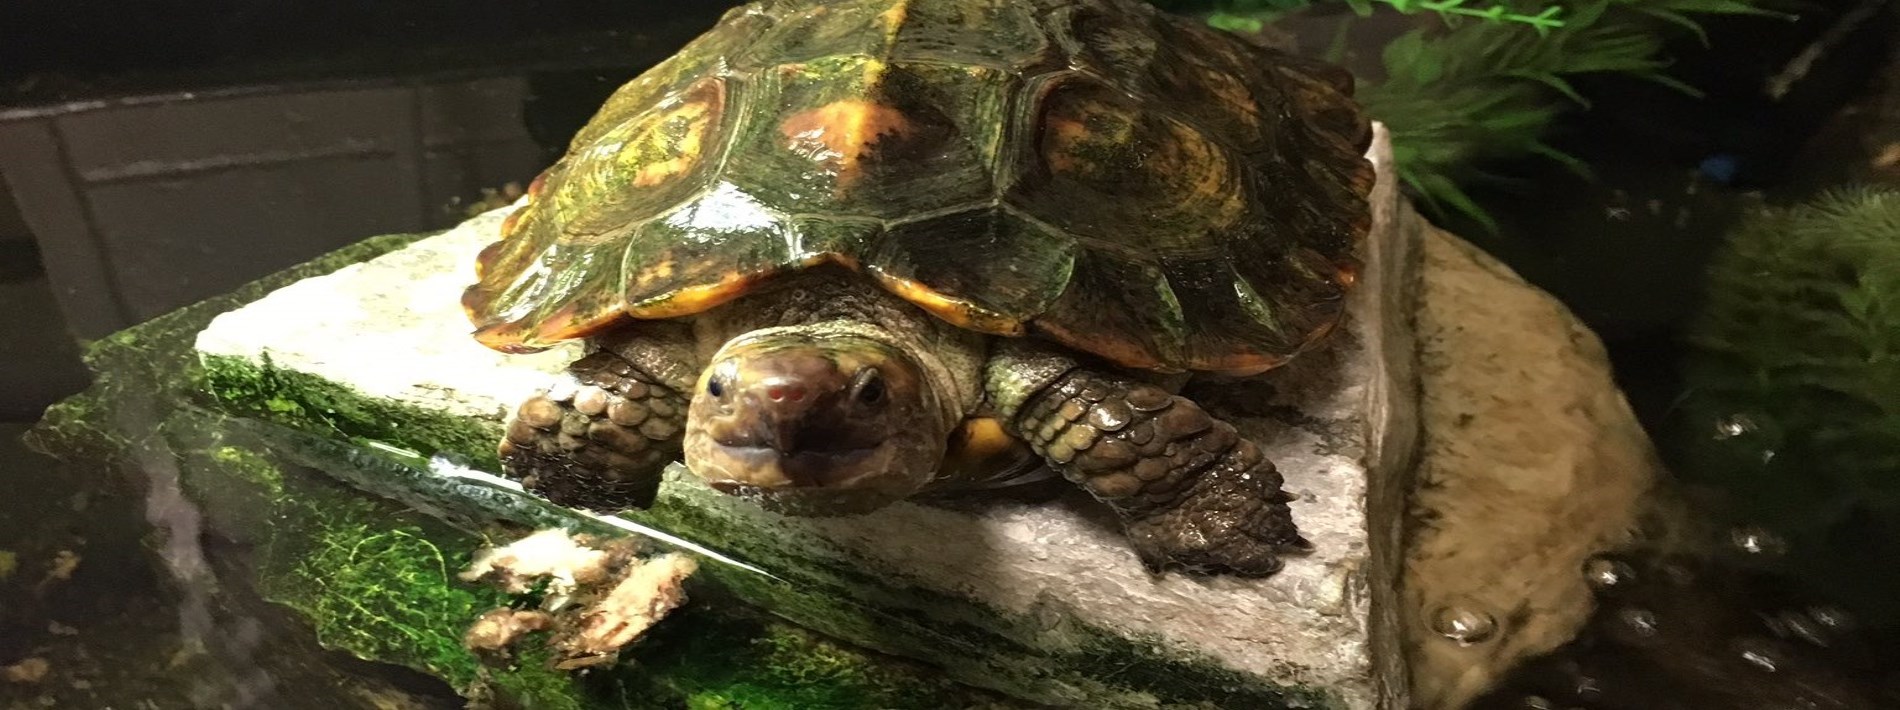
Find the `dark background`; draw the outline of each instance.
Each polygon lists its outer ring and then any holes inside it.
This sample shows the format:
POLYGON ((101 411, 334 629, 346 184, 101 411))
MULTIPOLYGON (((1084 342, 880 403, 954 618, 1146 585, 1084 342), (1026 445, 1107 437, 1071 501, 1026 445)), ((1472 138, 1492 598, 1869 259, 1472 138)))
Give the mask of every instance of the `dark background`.
MULTIPOLYGON (((85 508, 86 481, 49 473, 14 441, 46 405, 86 385, 77 345, 370 235, 449 227, 489 190, 525 181, 553 158, 606 94, 710 25, 731 2, 692 0, 11 0, 0 7, 0 472, 39 482, 0 500, 0 529, 28 530, 49 546, 79 534, 95 540, 83 569, 99 578, 61 591, 67 622, 127 607, 135 619, 160 585, 156 575, 113 577, 142 557, 139 498, 121 495, 111 508, 85 508)), ((1699 98, 1628 78, 1598 77, 1575 82, 1592 104, 1552 126, 1550 141, 1595 168, 1588 180, 1540 158, 1484 168, 1515 179, 1471 187, 1503 227, 1495 234, 1449 215, 1440 219, 1558 296, 1605 339, 1626 391, 1653 430, 1679 397, 1680 328, 1696 309, 1705 260, 1742 209, 1759 201, 1791 201, 1847 176, 1900 185, 1900 168, 1868 171, 1869 149, 1900 142, 1900 61, 1891 58, 1897 3, 1887 2, 1876 19, 1836 33, 1837 21, 1868 0, 1822 0, 1801 5, 1802 19, 1742 18, 1707 20, 1708 43, 1684 36, 1670 45, 1671 75, 1703 91, 1699 98), (1811 48, 1818 60, 1784 97, 1765 97, 1762 83, 1811 48), (1711 173, 1711 161, 1736 169, 1711 173)), ((113 649, 140 635, 88 630, 85 643, 113 649)), ((1313 18, 1313 50, 1328 41, 1336 17, 1313 18)), ((1377 69, 1377 42, 1361 42, 1359 68, 1377 69)), ((0 663, 26 652, 0 643, 0 663)))
POLYGON ((460 219, 485 191, 524 182, 553 158, 606 94, 713 23, 730 2, 407 0, 403 2, 280 0, 23 0, 0 8, 0 310, 0 421, 32 421, 47 404, 85 385, 75 340, 94 339, 369 235, 443 228, 460 219))

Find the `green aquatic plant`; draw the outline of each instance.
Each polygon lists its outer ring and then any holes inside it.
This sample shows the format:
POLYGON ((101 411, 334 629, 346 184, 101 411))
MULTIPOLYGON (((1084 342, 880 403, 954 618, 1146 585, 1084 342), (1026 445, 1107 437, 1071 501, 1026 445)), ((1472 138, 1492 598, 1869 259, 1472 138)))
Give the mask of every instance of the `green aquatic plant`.
POLYGON ((1739 224, 1711 264, 1704 309, 1690 330, 1691 355, 1684 372, 1689 386, 1670 441, 1685 475, 1732 492, 1742 515, 1787 535, 1802 564, 1814 563, 1816 578, 1843 575, 1852 579, 1842 590, 1864 589, 1885 613, 1900 613, 1888 593, 1864 584, 1871 581, 1900 582, 1890 565, 1864 565, 1840 559, 1893 548, 1893 531, 1900 530, 1900 190, 1857 188, 1837 191, 1798 206, 1764 211, 1739 224))
POLYGON ((1760 0, 1584 0, 1565 5, 1563 26, 1548 29, 1501 23, 1462 23, 1442 29, 1417 29, 1387 44, 1382 58, 1386 79, 1365 87, 1360 98, 1370 113, 1391 130, 1398 175, 1430 209, 1459 211, 1490 227, 1496 226, 1465 190, 1472 182, 1496 178, 1483 171, 1488 163, 1528 156, 1544 156, 1586 173, 1586 166, 1543 140, 1547 130, 1561 114, 1590 105, 1570 81, 1589 74, 1619 74, 1654 81, 1695 95, 1696 90, 1668 76, 1663 50, 1670 28, 1701 34, 1696 15, 1765 14, 1760 0))
MULTIPOLYGON (((1491 229, 1496 225, 1466 191, 1471 184, 1502 179, 1485 171, 1488 165, 1521 157, 1544 156, 1584 173, 1588 168, 1544 140, 1548 129, 1561 115, 1590 105, 1571 80, 1588 74, 1621 74, 1654 81, 1695 95, 1696 90, 1668 76, 1664 46, 1672 31, 1702 35, 1698 16, 1772 13, 1766 0, 1588 0, 1484 3, 1473 0, 1342 0, 1362 18, 1381 8, 1408 14, 1433 13, 1441 21, 1412 31, 1384 46, 1381 79, 1364 82, 1358 96, 1370 114, 1390 128, 1397 172, 1410 191, 1435 213, 1460 212, 1491 229)), ((1313 6, 1324 0, 1180 0, 1156 3, 1166 9, 1205 15, 1215 27, 1254 33, 1285 14, 1313 6)), ((1355 17, 1341 27, 1340 38, 1348 35, 1355 17)))
MULTIPOLYGON (((1467 0, 1342 0, 1346 5, 1361 17, 1368 16, 1381 7, 1408 14, 1433 13, 1447 20, 1466 18, 1528 26, 1541 32, 1562 26, 1562 8, 1554 4, 1532 10, 1526 10, 1501 3, 1477 4, 1467 0)), ((1196 9, 1206 14, 1209 23, 1217 28, 1245 32, 1258 32, 1274 20, 1286 14, 1309 8, 1315 4, 1315 0, 1216 0, 1210 3, 1156 3, 1174 9, 1186 5, 1204 5, 1196 9)))

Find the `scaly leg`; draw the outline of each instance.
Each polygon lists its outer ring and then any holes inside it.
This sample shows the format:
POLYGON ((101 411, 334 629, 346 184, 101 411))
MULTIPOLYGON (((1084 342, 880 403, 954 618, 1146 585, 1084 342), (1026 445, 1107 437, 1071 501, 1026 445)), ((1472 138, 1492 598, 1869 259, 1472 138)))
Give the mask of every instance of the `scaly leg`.
POLYGON ((499 452, 506 474, 522 481, 526 488, 558 504, 607 512, 650 506, 664 466, 679 459, 688 401, 696 374, 690 329, 670 324, 640 324, 619 330, 596 341, 594 350, 569 366, 566 377, 523 401, 509 422, 499 452))
POLYGON ((1078 484, 1119 512, 1134 548, 1151 571, 1180 567, 1194 572, 1268 576, 1282 568, 1281 554, 1311 549, 1292 521, 1280 474, 1255 443, 1240 436, 1232 425, 1211 416, 1200 406, 1157 385, 1080 366, 1063 356, 1021 348, 1004 348, 992 358, 986 379, 990 398, 1015 433, 1067 479, 1078 484))

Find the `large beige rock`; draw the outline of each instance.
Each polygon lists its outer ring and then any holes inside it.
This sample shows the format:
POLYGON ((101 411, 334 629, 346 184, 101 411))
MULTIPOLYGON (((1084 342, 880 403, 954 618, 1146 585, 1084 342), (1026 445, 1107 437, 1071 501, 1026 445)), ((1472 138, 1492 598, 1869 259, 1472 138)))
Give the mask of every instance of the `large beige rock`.
POLYGON ((1613 380, 1603 345, 1564 306, 1480 250, 1447 232, 1426 230, 1419 314, 1422 441, 1403 582, 1403 619, 1416 708, 1458 708, 1482 692, 1519 661, 1570 641, 1591 611, 1591 595, 1582 571, 1590 557, 1627 539, 1658 468, 1654 450, 1613 380))

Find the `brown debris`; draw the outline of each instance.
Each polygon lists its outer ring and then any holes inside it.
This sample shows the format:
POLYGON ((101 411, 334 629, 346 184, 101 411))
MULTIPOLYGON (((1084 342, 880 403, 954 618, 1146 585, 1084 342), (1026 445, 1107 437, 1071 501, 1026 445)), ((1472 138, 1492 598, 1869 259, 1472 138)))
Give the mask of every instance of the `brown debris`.
POLYGON ((652 626, 686 601, 682 582, 698 568, 695 559, 675 552, 644 559, 637 556, 637 542, 624 538, 600 542, 591 537, 552 529, 539 531, 506 546, 483 551, 460 577, 469 582, 484 581, 514 594, 524 594, 539 587, 544 591, 537 610, 498 608, 482 614, 465 633, 464 644, 483 656, 506 658, 510 649, 531 632, 552 631, 547 643, 554 651, 554 667, 567 671, 615 663, 620 650, 639 639, 652 626))
POLYGON ((1889 169, 1900 165, 1900 143, 1890 143, 1880 150, 1871 162, 1874 167, 1882 169, 1889 169))
POLYGON ((35 588, 36 593, 43 594, 56 584, 70 580, 82 560, 81 556, 71 550, 60 550, 56 555, 47 573, 38 583, 35 588))
POLYGON ((584 546, 579 537, 570 536, 566 531, 557 528, 542 530, 502 547, 487 549, 477 555, 469 568, 458 576, 464 581, 475 582, 492 579, 498 587, 512 594, 521 594, 529 592, 538 580, 548 579, 550 593, 564 594, 579 586, 598 584, 606 578, 611 556, 609 552, 584 546))
POLYGON ((637 639, 656 623, 687 600, 681 583, 697 569, 696 560, 681 554, 666 554, 635 565, 606 596, 579 615, 579 622, 571 635, 558 640, 556 647, 564 659, 558 666, 567 669, 606 664, 616 660, 618 651, 637 639))
POLYGON ((467 648, 479 652, 503 652, 523 636, 530 632, 544 630, 553 625, 553 616, 545 612, 496 608, 481 615, 465 634, 464 643, 467 648))
POLYGON ((0 667, 0 679, 11 683, 36 684, 42 681, 51 669, 50 663, 43 658, 31 657, 20 661, 10 666, 0 667))

